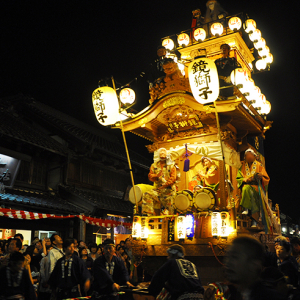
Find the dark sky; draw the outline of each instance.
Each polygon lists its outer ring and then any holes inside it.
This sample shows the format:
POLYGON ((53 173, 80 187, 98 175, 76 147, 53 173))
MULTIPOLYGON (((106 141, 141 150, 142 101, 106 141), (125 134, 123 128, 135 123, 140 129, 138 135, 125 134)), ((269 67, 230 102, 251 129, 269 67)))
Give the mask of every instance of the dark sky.
MULTIPOLYGON (((22 93, 80 119, 101 129, 94 116, 91 100, 91 95, 99 79, 113 75, 118 82, 124 84, 140 74, 155 57, 156 50, 161 38, 189 28, 191 23, 191 11, 196 8, 200 8, 204 14, 206 1, 125 1, 83 0, 79 1, 49 0, 28 1, 2 0, 0 4, 0 45, 1 61, 0 96, 7 96, 22 93)), ((274 56, 274 62, 271 67, 271 71, 252 76, 272 105, 272 110, 267 119, 274 121, 273 128, 266 133, 265 148, 267 170, 271 178, 269 196, 275 203, 279 203, 282 210, 295 218, 299 218, 299 197, 298 187, 299 147, 298 140, 299 116, 299 56, 297 52, 299 44, 298 2, 260 1, 256 0, 248 1, 233 0, 219 2, 231 14, 243 11, 255 20, 274 56)), ((142 80, 132 85, 137 94, 138 110, 144 107, 148 104, 147 84, 142 80)), ((149 144, 140 138, 128 134, 130 148, 136 147, 136 143, 149 144)), ((145 149, 140 152, 147 155, 145 149)))

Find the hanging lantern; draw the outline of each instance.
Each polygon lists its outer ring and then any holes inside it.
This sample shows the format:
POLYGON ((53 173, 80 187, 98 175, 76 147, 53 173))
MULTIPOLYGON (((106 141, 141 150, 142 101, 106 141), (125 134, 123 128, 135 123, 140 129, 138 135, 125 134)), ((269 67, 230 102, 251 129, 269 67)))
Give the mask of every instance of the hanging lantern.
POLYGON ((185 239, 186 234, 185 221, 185 216, 178 216, 177 219, 177 236, 179 240, 185 239))
POLYGON ((228 24, 229 28, 233 31, 241 30, 240 29, 242 25, 242 22, 240 18, 236 17, 233 17, 229 19, 228 24))
POLYGON ((253 92, 253 91, 255 84, 253 79, 248 77, 247 77, 243 86, 244 87, 242 87, 238 89, 242 92, 241 93, 247 96, 250 96, 251 92, 253 92))
POLYGON ((199 103, 204 104, 213 102, 218 98, 219 94, 219 81, 217 69, 215 63, 210 59, 205 57, 201 57, 196 59, 189 64, 188 70, 188 74, 190 86, 194 97, 199 103))
POLYGON ((134 103, 135 99, 135 94, 134 90, 133 90, 129 88, 125 88, 121 90, 120 95, 120 101, 124 104, 125 104, 129 105, 134 103))
POLYGON ((140 235, 141 239, 147 239, 148 237, 148 219, 145 217, 141 217, 141 233, 140 235))
POLYGON ((107 86, 98 88, 93 92, 92 97, 92 101, 95 114, 96 118, 100 124, 105 125, 105 126, 115 124, 120 119, 119 114, 119 104, 117 96, 115 90, 110 87, 107 86))
POLYGON ((248 77, 247 73, 244 69, 240 68, 238 68, 232 71, 230 77, 231 75, 231 81, 233 85, 239 86, 243 86, 245 84, 248 77))
POLYGON ((211 216, 211 224, 212 236, 216 237, 220 235, 220 229, 221 221, 221 217, 219 212, 213 212, 211 216))
POLYGON ((223 32, 223 25, 220 23, 214 23, 212 24, 210 29, 212 34, 215 36, 220 36, 223 32))
POLYGON ((228 237, 230 233, 231 230, 230 223, 229 213, 227 212, 221 212, 220 215, 221 222, 220 227, 220 236, 223 237, 228 237))
POLYGON ((256 22, 252 19, 248 19, 245 21, 244 28, 246 33, 252 33, 256 28, 256 22))
POLYGON ((255 100, 257 101, 253 104, 253 108, 254 106, 256 110, 258 110, 262 108, 264 103, 266 100, 266 98, 264 94, 260 94, 255 100))
POLYGON ((250 101, 255 101, 254 104, 256 101, 256 99, 260 96, 261 92, 260 88, 256 86, 254 86, 250 92, 249 96, 246 96, 247 100, 250 101))
POLYGON ((263 58, 267 56, 270 52, 270 50, 268 46, 265 46, 265 47, 258 51, 259 56, 263 58))
POLYGON ((186 233, 186 237, 189 239, 193 239, 194 235, 194 225, 195 221, 194 223, 194 218, 193 214, 187 214, 185 217, 185 223, 186 233))
POLYGON ((141 234, 141 217, 137 216, 134 216, 133 220, 132 231, 132 237, 135 238, 140 238, 141 234))
POLYGON ((166 39, 164 39, 162 43, 162 47, 163 45, 167 50, 171 50, 170 51, 174 49, 174 41, 172 39, 168 38, 166 39))
POLYGON ((263 58, 263 61, 264 59, 267 64, 271 64, 273 61, 273 55, 270 53, 268 53, 266 57, 263 58))
POLYGON ((194 39, 197 41, 204 41, 206 38, 206 31, 202 28, 197 28, 196 30, 195 28, 194 35, 194 39))
POLYGON ((256 61, 255 65, 257 69, 258 70, 260 71, 266 69, 267 65, 266 61, 262 59, 258 59, 260 60, 256 61))
POLYGON ((270 102, 266 100, 263 104, 261 108, 261 114, 269 114, 271 110, 271 106, 270 102))
POLYGON ((178 37, 177 39, 179 46, 186 46, 190 43, 190 39, 188 35, 189 34, 183 33, 181 33, 178 37))
POLYGON ((260 38, 257 42, 254 43, 254 47, 258 50, 259 50, 263 49, 266 45, 266 42, 264 38, 260 38))
POLYGON ((255 29, 250 35, 249 33, 249 37, 252 42, 255 42, 261 39, 261 31, 259 29, 255 29))

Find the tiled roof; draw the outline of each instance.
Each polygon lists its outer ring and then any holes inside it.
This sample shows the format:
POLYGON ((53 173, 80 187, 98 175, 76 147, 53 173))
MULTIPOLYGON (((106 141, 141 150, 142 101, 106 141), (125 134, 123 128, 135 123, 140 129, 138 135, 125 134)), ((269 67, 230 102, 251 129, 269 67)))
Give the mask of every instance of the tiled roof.
POLYGON ((46 212, 50 211, 59 214, 77 214, 81 212, 80 209, 65 200, 58 197, 55 193, 47 192, 43 192, 18 188, 20 189, 7 189, 5 194, 0 193, 0 204, 10 208, 18 209, 22 209, 30 211, 39 212, 46 212))
POLYGON ((60 185, 62 188, 70 193, 75 196, 94 205, 96 209, 106 210, 114 212, 132 213, 133 211, 133 205, 130 201, 125 201, 118 197, 114 197, 111 195, 104 194, 103 192, 99 192, 86 189, 82 189, 80 188, 61 185, 60 185))

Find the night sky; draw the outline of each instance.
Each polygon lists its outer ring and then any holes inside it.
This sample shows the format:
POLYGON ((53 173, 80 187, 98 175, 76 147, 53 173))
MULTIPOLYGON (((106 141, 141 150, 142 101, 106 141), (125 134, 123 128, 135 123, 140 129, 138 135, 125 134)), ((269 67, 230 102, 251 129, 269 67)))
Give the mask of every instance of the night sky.
MULTIPOLYGON (((10 96, 20 93, 29 96, 103 130, 94 117, 91 99, 91 95, 100 79, 113 75, 118 83, 124 84, 136 77, 156 58, 156 47, 160 44, 161 38, 190 28, 193 9, 200 8, 204 15, 206 1, 117 1, 91 0, 73 1, 40 0, 36 1, 22 0, 1 0, 0 5, 0 48, 1 58, 0 97, 10 96)), ((298 130, 299 126, 299 53, 299 20, 296 1, 282 3, 278 1, 247 1, 233 0, 219 2, 230 15, 244 11, 255 20, 274 57, 274 62, 271 66, 271 71, 252 76, 272 105, 272 110, 267 119, 274 121, 273 128, 266 133, 265 148, 266 166, 271 179, 269 196, 275 203, 279 203, 281 210, 295 219, 299 219, 299 196, 298 188, 300 184, 298 172, 300 147, 298 130)), ((135 107, 138 111, 148 105, 148 89, 146 81, 142 79, 130 86, 137 92, 137 103, 135 107)), ((137 149, 143 154, 151 157, 143 146, 150 143, 128 133, 129 147, 137 149), (136 143, 140 143, 139 149, 136 143)))

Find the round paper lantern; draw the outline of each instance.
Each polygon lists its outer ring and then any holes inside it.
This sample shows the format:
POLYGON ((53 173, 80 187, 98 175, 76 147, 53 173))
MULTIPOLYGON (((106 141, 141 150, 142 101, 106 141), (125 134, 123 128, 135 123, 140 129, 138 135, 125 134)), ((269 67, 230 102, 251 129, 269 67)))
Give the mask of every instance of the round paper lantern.
POLYGON ((254 101, 252 100, 256 101, 261 94, 261 91, 259 87, 255 86, 250 90, 250 92, 248 96, 246 96, 246 97, 248 101, 254 101))
POLYGON ((177 39, 179 46, 186 46, 190 43, 190 39, 188 35, 185 33, 181 33, 178 37, 177 39))
POLYGON ((266 69, 267 65, 266 61, 262 59, 258 59, 260 60, 256 61, 255 65, 257 69, 258 70, 260 71, 266 69))
POLYGON ((174 49, 174 41, 172 39, 166 38, 168 39, 164 39, 162 43, 162 47, 163 45, 166 49, 170 50, 170 51, 174 49))
POLYGON ((240 85, 244 85, 246 81, 248 76, 246 71, 245 70, 241 68, 237 68, 231 72, 231 80, 232 84, 237 86, 240 85))
POLYGON ((196 30, 195 28, 194 35, 194 39, 197 41, 204 41, 206 38, 206 31, 202 28, 197 28, 196 30))
POLYGON ((265 47, 258 51, 259 56, 262 57, 262 58, 267 56, 270 52, 270 50, 268 46, 265 46, 265 47))
POLYGON ((252 19, 247 19, 245 22, 244 26, 245 30, 245 32, 249 33, 253 32, 256 28, 256 22, 252 19))
POLYGON ((129 104, 129 105, 133 103, 134 103, 135 99, 135 94, 134 90, 133 90, 129 88, 125 88, 121 90, 120 95, 120 99, 123 104, 129 104))
POLYGON ((257 42, 254 43, 254 47, 258 50, 259 50, 263 49, 266 45, 266 42, 264 38, 260 38, 257 42))
POLYGON ((250 35, 249 33, 249 39, 253 42, 255 42, 261 39, 261 31, 259 29, 255 29, 250 35))
POLYGON ((242 24, 242 22, 240 18, 236 17, 233 17, 229 19, 228 24, 229 28, 233 31, 238 30, 241 28, 242 24))
POLYGON ((266 62, 267 64, 271 64, 273 61, 273 55, 270 53, 269 52, 267 56, 263 58, 266 62))
POLYGON ((115 124, 120 119, 119 114, 119 104, 117 96, 115 91, 113 88, 105 86, 106 87, 102 87, 98 88, 93 92, 92 97, 92 101, 95 114, 96 117, 99 123, 106 126, 109 125, 115 124))
POLYGON ((215 36, 218 36, 222 34, 223 32, 223 25, 220 23, 213 23, 211 26, 210 31, 211 29, 211 33, 215 36))
POLYGON ((255 107, 257 109, 262 108, 263 104, 266 100, 266 98, 264 94, 260 94, 255 100, 256 101, 253 105, 253 107, 255 107))
POLYGON ((269 114, 271 110, 271 106, 270 102, 266 100, 263 104, 260 112, 262 114, 269 114))

